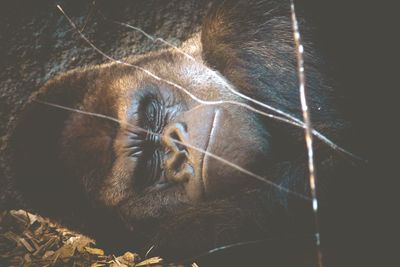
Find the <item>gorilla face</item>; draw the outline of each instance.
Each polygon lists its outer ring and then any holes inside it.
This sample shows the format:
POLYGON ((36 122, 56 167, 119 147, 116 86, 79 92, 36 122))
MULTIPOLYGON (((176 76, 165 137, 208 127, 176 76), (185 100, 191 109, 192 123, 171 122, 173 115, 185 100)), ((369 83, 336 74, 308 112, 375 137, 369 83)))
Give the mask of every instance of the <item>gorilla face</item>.
MULTIPOLYGON (((216 99, 242 101, 228 91, 228 82, 219 74, 207 68, 200 59, 194 61, 173 50, 166 50, 155 54, 131 59, 129 63, 140 67, 181 86, 184 90, 175 87, 162 81, 158 81, 139 70, 117 64, 106 65, 90 71, 90 75, 95 75, 95 83, 86 80, 82 82, 86 92, 79 109, 105 115, 116 119, 120 123, 78 113, 70 114, 65 122, 60 139, 60 157, 68 170, 73 170, 73 177, 84 177, 81 182, 88 190, 96 192, 95 198, 103 204, 121 211, 122 217, 127 220, 159 217, 181 206, 206 200, 225 193, 231 194, 253 182, 247 175, 215 159, 215 155, 239 167, 261 174, 267 161, 268 149, 267 132, 259 118, 245 108, 235 105, 216 105, 202 104, 192 98, 190 93, 205 101, 216 99), (237 142, 238 138, 244 141, 237 142)), ((53 91, 61 85, 59 81, 46 90, 53 91)), ((188 45, 192 48, 195 44, 193 39, 188 45)), ((83 71, 84 78, 89 71, 83 71)), ((68 75, 63 78, 69 79, 68 75)))
MULTIPOLYGON (((223 5, 213 10, 205 19, 202 31, 183 44, 179 50, 171 48, 125 59, 123 63, 118 62, 73 70, 50 81, 34 95, 26 106, 12 140, 14 157, 13 168, 16 184, 31 209, 52 217, 114 245, 143 247, 153 245, 163 254, 184 256, 232 242, 270 237, 299 228, 302 233, 311 230, 309 202, 288 193, 304 196, 308 193, 304 146, 301 127, 294 127, 263 117, 249 108, 253 104, 234 93, 232 89, 298 117, 300 111, 289 7, 274 1, 263 1, 250 4, 246 1, 226 1, 223 5), (294 214, 301 214, 301 220, 293 221, 294 214)), ((332 137, 337 137, 346 125, 337 115, 332 100, 332 89, 321 72, 323 66, 315 49, 309 45, 305 34, 306 57, 310 105, 315 128, 332 137)), ((334 165, 335 158, 330 149, 317 143, 322 181, 334 165)))

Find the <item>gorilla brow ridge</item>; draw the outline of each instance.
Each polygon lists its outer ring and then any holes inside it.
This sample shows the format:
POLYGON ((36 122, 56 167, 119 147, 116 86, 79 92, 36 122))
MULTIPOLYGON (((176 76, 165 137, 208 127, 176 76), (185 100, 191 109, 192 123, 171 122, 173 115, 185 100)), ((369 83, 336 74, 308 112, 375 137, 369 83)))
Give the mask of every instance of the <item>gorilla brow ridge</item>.
MULTIPOLYGON (((256 174, 248 170, 225 159, 219 156, 190 144, 179 141, 170 137, 165 137, 178 144, 180 144, 193 149, 197 151, 213 158, 241 172, 265 183, 276 188, 281 191, 285 192, 301 199, 308 201, 313 200, 307 196, 289 189, 278 184, 266 178, 256 174)), ((40 100, 34 99, 33 101, 37 103, 46 105, 52 107, 85 115, 104 119, 118 123, 120 125, 124 125, 141 132, 155 135, 159 136, 162 134, 152 132, 152 131, 131 124, 110 116, 102 114, 73 108, 58 104, 40 100)))
MULTIPOLYGON (((135 68, 145 73, 156 80, 166 83, 182 91, 198 103, 205 105, 212 105, 231 104, 244 107, 249 110, 266 117, 292 125, 301 128, 305 129, 306 127, 305 123, 290 114, 261 102, 245 95, 235 90, 228 84, 226 84, 226 88, 236 95, 251 102, 282 115, 283 117, 264 112, 255 108, 254 108, 247 104, 230 100, 209 101, 201 99, 191 93, 183 87, 173 82, 160 77, 148 70, 137 65, 132 64, 113 58, 101 50, 90 41, 78 28, 68 15, 63 10, 59 4, 57 7, 66 18, 71 26, 75 29, 82 39, 86 42, 98 53, 115 63, 135 68)), ((329 146, 334 150, 339 151, 353 158, 363 161, 365 160, 349 151, 341 147, 315 129, 311 129, 312 134, 314 135, 329 146)), ((196 60, 194 58, 167 41, 161 38, 156 38, 150 35, 139 28, 130 25, 125 23, 118 22, 114 22, 130 28, 140 32, 146 36, 146 37, 155 42, 160 41, 175 49, 192 60, 196 60)), ((217 75, 215 71, 204 65, 205 68, 210 71, 213 75, 217 75)))

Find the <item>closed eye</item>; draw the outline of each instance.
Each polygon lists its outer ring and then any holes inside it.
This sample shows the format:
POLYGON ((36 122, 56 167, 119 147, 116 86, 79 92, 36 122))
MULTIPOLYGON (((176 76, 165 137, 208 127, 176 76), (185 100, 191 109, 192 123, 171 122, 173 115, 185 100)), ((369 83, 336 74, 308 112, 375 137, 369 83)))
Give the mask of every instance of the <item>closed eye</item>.
POLYGON ((138 187, 138 191, 145 187, 152 185, 158 181, 162 175, 164 152, 161 146, 159 135, 163 130, 166 116, 162 101, 152 94, 146 94, 148 95, 143 95, 137 107, 138 120, 137 123, 140 128, 148 130, 148 133, 140 133, 138 134, 132 133, 132 137, 129 143, 133 146, 128 149, 133 152, 128 155, 136 157, 138 163, 134 171, 134 177, 135 183, 138 187))
POLYGON ((144 96, 143 97, 138 106, 139 121, 139 126, 154 133, 161 133, 164 124, 165 112, 165 105, 158 95, 149 94, 144 96))

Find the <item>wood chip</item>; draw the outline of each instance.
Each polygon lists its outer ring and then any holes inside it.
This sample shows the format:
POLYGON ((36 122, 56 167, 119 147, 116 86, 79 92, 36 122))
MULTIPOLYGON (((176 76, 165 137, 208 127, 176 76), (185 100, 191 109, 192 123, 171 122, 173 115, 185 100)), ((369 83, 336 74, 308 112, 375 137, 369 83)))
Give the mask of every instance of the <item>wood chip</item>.
POLYGON ((93 255, 97 255, 102 256, 104 255, 104 251, 101 249, 88 247, 84 247, 84 250, 89 253, 93 255))
POLYGON ((147 266, 158 265, 163 263, 163 259, 159 257, 154 257, 147 259, 141 262, 134 266, 138 267, 143 266, 147 266))
MULTIPOLYGON (((106 255, 101 248, 96 248, 94 240, 62 227, 50 222, 46 219, 25 211, 0 212, 0 267, 7 266, 21 266, 25 267, 48 266, 70 266, 81 267, 85 266, 98 267, 120 267, 149 266, 153 267, 160 266, 166 266, 161 258, 157 257, 147 259, 139 263, 141 257, 137 254, 132 252, 126 252, 122 255, 117 256, 111 255, 106 255)), ((168 264, 169 267, 176 267, 179 265, 168 264)))
POLYGON ((34 252, 35 250, 24 238, 20 238, 19 241, 29 252, 34 252))

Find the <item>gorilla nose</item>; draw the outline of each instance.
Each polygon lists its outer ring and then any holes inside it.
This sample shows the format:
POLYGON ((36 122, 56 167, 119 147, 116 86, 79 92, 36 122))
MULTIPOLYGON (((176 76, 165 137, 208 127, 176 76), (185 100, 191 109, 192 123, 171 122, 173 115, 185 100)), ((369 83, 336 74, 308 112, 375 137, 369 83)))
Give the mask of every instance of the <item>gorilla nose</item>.
POLYGON ((162 142, 166 149, 166 154, 167 156, 164 164, 166 176, 169 181, 178 182, 187 182, 190 178, 194 176, 194 172, 193 167, 188 160, 187 142, 188 138, 187 126, 183 123, 175 123, 167 128, 164 133, 162 138, 162 142))
POLYGON ((264 156, 263 152, 267 150, 264 145, 266 138, 259 134, 254 117, 250 117, 241 109, 227 109, 204 106, 194 112, 190 111, 177 118, 178 123, 171 124, 164 130, 162 141, 167 152, 164 167, 167 180, 183 184, 189 198, 194 201, 225 192, 234 192, 234 188, 254 180, 241 170, 246 169, 253 171, 257 169, 256 165, 263 161, 264 156))
POLYGON ((213 122, 215 117, 216 111, 213 107, 202 107, 194 111, 189 111, 182 114, 175 120, 179 122, 169 125, 164 131, 161 139, 166 151, 164 167, 167 181, 182 182, 190 200, 196 201, 204 198, 204 187, 202 169, 204 154, 207 148, 212 127, 213 122))

